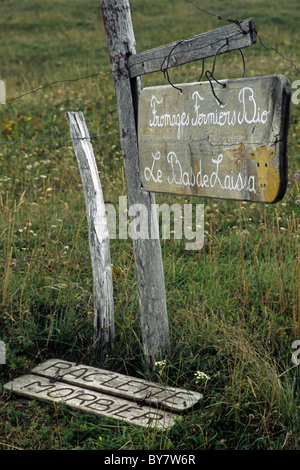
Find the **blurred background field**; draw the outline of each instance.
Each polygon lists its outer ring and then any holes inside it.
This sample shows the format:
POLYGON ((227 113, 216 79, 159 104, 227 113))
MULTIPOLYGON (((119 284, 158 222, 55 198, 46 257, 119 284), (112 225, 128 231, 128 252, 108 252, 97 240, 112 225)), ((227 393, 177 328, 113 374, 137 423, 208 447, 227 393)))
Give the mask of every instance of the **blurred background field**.
MULTIPOLYGON (((65 112, 82 110, 91 136, 102 135, 93 144, 105 200, 117 206, 119 195, 126 195, 122 157, 119 144, 116 102, 99 1, 29 0, 0 2, 0 79, 6 83, 7 103, 0 106, 0 339, 6 344, 6 365, 0 365, 0 384, 31 370, 34 365, 52 357, 58 357, 148 379, 144 369, 134 262, 131 240, 110 240, 113 271, 116 330, 116 347, 104 357, 95 356, 92 346, 93 320, 93 285, 84 197, 77 163, 69 135, 65 112), (40 87, 45 87, 31 94, 25 94, 40 87)), ((157 203, 191 202, 205 204, 205 240, 203 249, 197 252, 185 251, 185 240, 161 240, 172 350, 165 363, 156 369, 151 379, 199 391, 205 396, 201 404, 172 429, 163 433, 149 432, 116 422, 78 413, 61 406, 55 407, 0 394, 0 449, 161 449, 165 450, 244 449, 299 449, 299 369, 292 361, 292 342, 300 340, 299 241, 300 106, 292 103, 290 116, 288 189, 281 202, 270 205, 157 195, 157 203), (199 381, 197 372, 204 372, 208 378, 199 381)), ((296 0, 267 2, 203 0, 198 6, 221 17, 239 19, 254 18, 260 35, 257 44, 244 50, 247 77, 276 74, 286 75, 292 84, 299 79, 299 4, 296 0)), ((190 2, 182 0, 130 0, 138 52, 224 26, 226 22, 201 11, 190 2)), ((241 54, 237 51, 217 57, 216 78, 237 78, 243 74, 241 54)), ((173 83, 194 82, 201 76, 202 63, 195 62, 169 71, 173 83)), ((144 86, 166 84, 166 78, 160 72, 143 77, 144 86)), ((212 59, 204 62, 209 70, 212 65, 212 59)))

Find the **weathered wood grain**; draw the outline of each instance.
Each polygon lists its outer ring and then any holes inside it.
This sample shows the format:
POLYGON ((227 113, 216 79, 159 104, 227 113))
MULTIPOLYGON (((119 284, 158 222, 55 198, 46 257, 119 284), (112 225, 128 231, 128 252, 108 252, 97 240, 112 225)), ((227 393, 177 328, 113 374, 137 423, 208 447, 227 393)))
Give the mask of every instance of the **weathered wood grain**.
POLYGON ((141 178, 144 188, 149 191, 223 199, 229 199, 273 203, 281 199, 285 192, 287 184, 287 142, 291 88, 286 76, 271 76, 229 80, 220 80, 224 87, 214 82, 212 84, 218 99, 213 94, 210 82, 206 82, 178 85, 182 92, 170 86, 165 86, 145 88, 140 95, 138 137, 141 178))
POLYGON ((0 82, 0 104, 5 104, 6 102, 6 88, 5 84, 1 79, 0 82))
POLYGON ((139 300, 143 349, 144 347, 145 364, 151 371, 155 366, 155 360, 165 355, 170 348, 169 328, 167 313, 162 258, 157 217, 152 217, 151 205, 155 203, 155 196, 143 189, 140 179, 136 122, 136 116, 138 99, 141 88, 141 82, 139 78, 130 80, 128 64, 128 58, 136 53, 136 47, 130 12, 129 0, 102 0, 101 4, 104 24, 114 81, 118 111, 121 149, 123 154, 129 206, 140 204, 146 209, 149 215, 147 226, 153 237, 146 239, 133 236, 133 243, 139 300))
POLYGON ((114 307, 112 273, 110 260, 109 239, 103 194, 99 176, 92 146, 89 139, 89 134, 82 112, 76 113, 67 113, 67 118, 74 149, 78 164, 84 190, 86 206, 89 235, 89 243, 93 275, 94 293, 94 346, 95 350, 108 350, 114 345, 115 337, 114 307))
POLYGON ((79 387, 32 374, 28 374, 15 379, 4 385, 4 390, 26 398, 39 400, 51 404, 62 403, 75 410, 94 414, 101 417, 117 419, 130 424, 148 428, 156 427, 158 429, 162 430, 173 426, 178 418, 174 417, 172 413, 145 405, 141 405, 125 399, 102 393, 86 388, 79 387))
POLYGON ((168 409, 177 412, 182 412, 192 407, 204 397, 199 393, 179 388, 165 386, 141 379, 81 364, 77 364, 59 359, 51 359, 39 365, 32 370, 33 373, 50 378, 58 377, 59 381, 81 386, 97 391, 121 397, 122 398, 133 400, 138 403, 143 403, 161 408, 168 409))
POLYGON ((4 342, 5 341, 0 340, 0 365, 6 363, 6 346, 4 342))
POLYGON ((131 78, 154 72, 161 70, 162 66, 165 67, 168 59, 168 68, 170 68, 188 63, 194 61, 203 59, 214 56, 224 44, 219 54, 251 46, 256 43, 257 32, 254 20, 251 18, 240 22, 240 25, 233 23, 212 31, 206 32, 191 38, 176 42, 130 56, 128 60, 129 73, 131 78))

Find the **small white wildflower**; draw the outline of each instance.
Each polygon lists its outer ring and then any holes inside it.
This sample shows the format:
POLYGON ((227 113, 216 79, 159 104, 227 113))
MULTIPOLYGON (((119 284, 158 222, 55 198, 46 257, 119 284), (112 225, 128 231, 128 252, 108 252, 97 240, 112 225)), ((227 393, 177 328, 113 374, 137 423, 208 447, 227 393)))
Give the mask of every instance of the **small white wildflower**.
POLYGON ((195 383, 199 383, 201 380, 205 380, 207 381, 211 379, 212 378, 203 372, 199 371, 198 371, 194 374, 195 376, 195 383))
POLYGON ((155 366, 158 367, 158 372, 159 376, 161 374, 163 370, 166 365, 166 360, 161 360, 163 361, 159 361, 155 362, 155 366))
POLYGON ((162 367, 166 365, 166 360, 162 360, 164 361, 159 361, 155 362, 155 366, 157 366, 162 367))

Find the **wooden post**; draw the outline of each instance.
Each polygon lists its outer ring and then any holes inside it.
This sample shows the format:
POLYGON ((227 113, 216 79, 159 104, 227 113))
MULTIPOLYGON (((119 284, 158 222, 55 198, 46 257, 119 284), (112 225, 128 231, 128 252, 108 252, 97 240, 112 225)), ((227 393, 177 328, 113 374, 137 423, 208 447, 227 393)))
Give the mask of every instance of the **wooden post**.
POLYGON ((0 82, 0 104, 5 104, 6 102, 6 91, 5 84, 1 79, 0 82))
POLYGON ((146 367, 153 371, 156 359, 162 357, 170 348, 169 330, 166 303, 162 257, 159 236, 158 221, 156 217, 152 217, 152 206, 156 202, 153 194, 143 190, 140 179, 137 134, 137 113, 138 99, 141 88, 141 79, 137 77, 130 79, 128 64, 128 58, 137 53, 128 0, 102 0, 101 6, 109 53, 111 62, 117 101, 121 146, 123 155, 129 207, 135 204, 141 204, 148 215, 148 225, 149 239, 138 238, 133 240, 137 281, 139 295, 142 338, 146 363, 146 367))
POLYGON ((74 149, 78 163, 84 190, 88 222, 90 250, 93 274, 94 290, 94 349, 105 351, 112 347, 114 343, 114 337, 115 331, 112 274, 110 261, 109 240, 109 236, 105 212, 105 207, 102 190, 92 146, 89 139, 89 133, 83 115, 80 111, 79 113, 67 113, 67 118, 74 149))
POLYGON ((155 358, 163 354, 169 349, 169 331, 167 315, 162 261, 160 243, 158 237, 158 225, 157 216, 151 221, 151 206, 155 203, 154 194, 144 190, 139 173, 139 157, 137 133, 138 122, 138 101, 142 86, 141 75, 163 69, 163 65, 170 67, 213 56, 253 45, 256 41, 256 28, 253 19, 244 20, 192 38, 137 54, 130 10, 129 0, 101 0, 102 12, 108 47, 111 62, 117 101, 121 144, 124 160, 129 205, 140 204, 148 211, 148 226, 152 239, 143 240, 139 239, 133 241, 140 303, 140 308, 143 344, 146 358, 149 366, 153 369, 155 358))

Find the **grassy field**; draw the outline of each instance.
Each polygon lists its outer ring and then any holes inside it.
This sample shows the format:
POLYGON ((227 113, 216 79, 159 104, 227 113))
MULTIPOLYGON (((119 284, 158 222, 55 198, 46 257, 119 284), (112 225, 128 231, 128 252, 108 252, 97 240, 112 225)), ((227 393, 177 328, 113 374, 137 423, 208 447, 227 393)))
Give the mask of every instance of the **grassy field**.
MULTIPOLYGON (((49 358, 58 357, 148 379, 144 369, 134 261, 131 240, 110 240, 113 270, 116 331, 116 347, 104 357, 95 356, 92 346, 93 322, 93 285, 84 197, 78 168, 71 142, 60 140, 14 144, 8 142, 70 137, 65 112, 83 111, 91 135, 108 134, 92 142, 106 201, 117 205, 119 195, 126 195, 122 157, 119 144, 116 103, 99 1, 30 0, 0 2, 0 79, 6 83, 7 103, 0 108, 0 338, 6 345, 6 365, 0 365, 0 384, 30 371, 33 366, 49 358), (51 82, 77 78, 97 73, 104 75, 81 80, 60 82, 18 99, 14 98, 51 82)), ((0 390, 0 449, 51 450, 208 450, 300 450, 299 368, 292 362, 292 342, 300 339, 299 244, 299 183, 300 125, 299 106, 291 105, 289 136, 289 180, 286 194, 280 203, 269 205, 158 195, 157 203, 192 202, 205 204, 205 244, 200 252, 189 252, 184 249, 185 240, 161 240, 172 350, 163 368, 157 368, 151 379, 201 392, 205 397, 200 405, 187 415, 173 428, 164 432, 148 431, 118 422, 15 397, 0 390), (209 377, 198 382, 195 375, 199 370, 209 377)), ((291 82, 299 79, 299 5, 297 0, 265 2, 260 0, 231 1, 201 0, 200 7, 224 18, 255 19, 261 40, 253 47, 245 49, 246 76, 285 74, 291 82)), ((138 52, 223 26, 226 22, 204 13, 185 0, 130 0, 138 52)), ((238 51, 217 58, 216 72, 217 78, 236 78, 242 75, 242 61, 238 51)), ((192 63, 169 71, 173 83, 193 82, 200 76, 202 63, 192 63)), ((162 72, 144 77, 144 86, 167 84, 162 72)))

